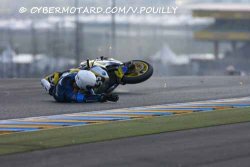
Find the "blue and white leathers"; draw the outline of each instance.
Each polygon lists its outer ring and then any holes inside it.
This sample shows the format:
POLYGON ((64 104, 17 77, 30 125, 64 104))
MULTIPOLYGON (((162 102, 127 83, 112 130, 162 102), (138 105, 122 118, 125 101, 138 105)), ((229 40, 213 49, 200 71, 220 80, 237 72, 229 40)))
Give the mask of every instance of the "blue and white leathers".
POLYGON ((85 102, 96 102, 100 101, 100 95, 95 95, 93 91, 91 89, 87 91, 86 92, 85 94, 81 93, 78 91, 74 91, 74 89, 73 85, 75 81, 75 77, 77 73, 71 73, 61 77, 57 85, 54 87, 53 92, 52 94, 56 101, 61 102, 76 102, 80 103, 85 102))

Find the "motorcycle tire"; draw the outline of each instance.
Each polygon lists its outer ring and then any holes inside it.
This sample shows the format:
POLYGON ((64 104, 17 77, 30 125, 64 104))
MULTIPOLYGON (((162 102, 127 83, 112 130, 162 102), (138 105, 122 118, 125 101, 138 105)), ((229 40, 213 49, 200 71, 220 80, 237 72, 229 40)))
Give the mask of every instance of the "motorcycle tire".
POLYGON ((147 70, 142 74, 137 76, 131 76, 130 74, 128 75, 125 74, 122 79, 121 81, 125 84, 135 84, 140 83, 145 81, 151 77, 153 73, 153 67, 148 63, 144 61, 140 60, 133 60, 130 62, 135 62, 145 64, 143 65, 147 66, 147 70))

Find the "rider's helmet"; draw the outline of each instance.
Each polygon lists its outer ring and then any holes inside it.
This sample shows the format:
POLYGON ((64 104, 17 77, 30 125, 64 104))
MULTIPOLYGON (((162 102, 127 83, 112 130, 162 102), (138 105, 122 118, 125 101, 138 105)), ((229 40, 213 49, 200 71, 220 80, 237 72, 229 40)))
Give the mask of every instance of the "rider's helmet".
POLYGON ((76 84, 80 89, 84 89, 86 90, 90 88, 92 88, 96 86, 96 82, 97 78, 96 78, 95 74, 90 71, 86 70, 80 70, 75 77, 76 84))

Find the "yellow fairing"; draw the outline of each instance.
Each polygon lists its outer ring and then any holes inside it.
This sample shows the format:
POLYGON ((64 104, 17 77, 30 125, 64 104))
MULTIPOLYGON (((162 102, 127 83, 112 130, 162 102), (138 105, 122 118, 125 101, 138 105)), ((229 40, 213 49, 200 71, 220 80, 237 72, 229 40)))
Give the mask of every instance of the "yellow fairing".
POLYGON ((59 79, 60 77, 58 72, 55 72, 54 75, 53 84, 56 85, 59 81, 59 79))
POLYGON ((58 83, 60 77, 60 73, 58 72, 54 72, 54 73, 47 76, 44 78, 55 85, 58 83))
POLYGON ((116 76, 121 79, 124 75, 123 70, 122 72, 122 67, 119 67, 117 71, 115 71, 116 76))

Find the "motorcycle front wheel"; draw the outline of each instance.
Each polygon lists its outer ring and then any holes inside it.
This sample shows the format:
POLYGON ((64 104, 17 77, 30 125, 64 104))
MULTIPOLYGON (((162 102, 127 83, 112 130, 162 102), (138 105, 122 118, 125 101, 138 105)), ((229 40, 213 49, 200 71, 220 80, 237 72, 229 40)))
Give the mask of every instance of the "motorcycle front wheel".
POLYGON ((132 60, 131 62, 125 63, 128 68, 128 72, 123 76, 122 81, 124 83, 131 84, 135 84, 140 83, 147 80, 148 79, 152 76, 153 72, 153 67, 148 63, 144 61, 140 60, 132 60))

